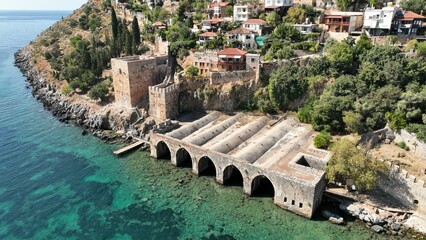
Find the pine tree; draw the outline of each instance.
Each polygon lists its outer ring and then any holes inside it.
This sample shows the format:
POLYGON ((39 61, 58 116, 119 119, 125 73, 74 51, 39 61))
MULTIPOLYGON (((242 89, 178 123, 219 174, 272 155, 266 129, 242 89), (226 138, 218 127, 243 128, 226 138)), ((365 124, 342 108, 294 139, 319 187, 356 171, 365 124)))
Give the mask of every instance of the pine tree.
POLYGON ((136 15, 133 19, 132 25, 133 41, 136 44, 134 45, 139 45, 141 43, 140 32, 138 20, 137 21, 136 15))
POLYGON ((117 39, 118 35, 119 32, 117 31, 119 30, 118 27, 119 24, 117 18, 116 13, 114 9, 115 8, 112 8, 111 15, 111 23, 112 27, 113 39, 117 39))
POLYGON ((126 27, 125 32, 125 54, 128 56, 133 55, 132 42, 132 37, 130 33, 127 29, 126 27))

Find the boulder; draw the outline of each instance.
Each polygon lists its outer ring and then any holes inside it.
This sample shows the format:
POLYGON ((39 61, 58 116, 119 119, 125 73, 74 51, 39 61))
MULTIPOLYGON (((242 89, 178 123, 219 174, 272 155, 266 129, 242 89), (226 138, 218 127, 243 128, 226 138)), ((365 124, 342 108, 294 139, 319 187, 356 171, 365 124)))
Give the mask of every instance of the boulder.
POLYGON ((322 216, 330 221, 331 223, 340 225, 343 224, 344 224, 344 219, 338 215, 326 210, 322 210, 321 213, 322 216))
POLYGON ((399 231, 401 228, 399 224, 394 222, 394 224, 393 222, 390 226, 393 231, 399 231))
POLYGON ((371 228, 374 232, 379 233, 383 231, 385 229, 381 226, 377 225, 373 225, 371 228))

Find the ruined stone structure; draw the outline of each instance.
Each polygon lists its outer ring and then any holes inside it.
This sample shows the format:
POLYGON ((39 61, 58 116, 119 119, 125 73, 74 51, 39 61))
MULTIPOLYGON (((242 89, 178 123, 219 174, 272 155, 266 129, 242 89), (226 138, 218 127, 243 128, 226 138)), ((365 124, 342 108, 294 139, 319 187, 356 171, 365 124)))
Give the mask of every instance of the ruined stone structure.
POLYGON ((151 133, 151 156, 160 159, 170 159, 172 164, 179 166, 190 166, 194 174, 202 175, 210 172, 220 184, 227 184, 231 182, 242 185, 244 193, 253 196, 257 194, 268 194, 274 199, 274 203, 297 214, 310 218, 320 203, 325 186, 324 173, 323 169, 331 155, 329 151, 315 149, 312 144, 314 131, 308 125, 300 124, 294 119, 286 119, 272 120, 265 116, 257 117, 240 114, 232 116, 226 116, 215 111, 198 120, 183 126, 167 134, 151 133))
POLYGON ((129 56, 131 57, 113 58, 111 61, 115 99, 116 103, 123 106, 131 108, 140 106, 144 99, 148 99, 148 88, 161 82, 164 78, 166 73, 168 56, 129 56))

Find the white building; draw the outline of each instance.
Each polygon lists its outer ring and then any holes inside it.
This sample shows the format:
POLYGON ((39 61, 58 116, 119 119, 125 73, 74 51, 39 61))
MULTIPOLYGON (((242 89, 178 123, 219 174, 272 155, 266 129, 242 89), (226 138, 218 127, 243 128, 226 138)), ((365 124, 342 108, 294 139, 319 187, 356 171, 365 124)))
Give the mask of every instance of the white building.
POLYGON ((267 24, 267 22, 261 19, 249 19, 245 21, 244 20, 242 27, 243 25, 243 28, 256 32, 258 35, 262 36, 263 30, 264 28, 267 24))
POLYGON ((257 46, 255 38, 257 33, 250 30, 242 28, 239 28, 234 30, 230 31, 226 34, 228 42, 229 43, 233 40, 239 41, 241 44, 243 49, 245 49, 256 48, 257 46))
POLYGON ((303 34, 307 34, 311 33, 316 30, 317 26, 316 24, 310 23, 303 23, 301 24, 293 24, 294 28, 301 32, 303 34))
POLYGON ((233 13, 234 21, 246 21, 250 16, 249 7, 246 5, 235 5, 233 9, 233 13))
POLYGON ((371 35, 377 35, 388 34, 391 28, 392 22, 395 15, 399 8, 394 6, 389 6, 381 9, 367 8, 364 13, 363 28, 371 35))
POLYGON ((265 0, 265 9, 274 9, 278 8, 291 7, 293 4, 293 0, 265 0))

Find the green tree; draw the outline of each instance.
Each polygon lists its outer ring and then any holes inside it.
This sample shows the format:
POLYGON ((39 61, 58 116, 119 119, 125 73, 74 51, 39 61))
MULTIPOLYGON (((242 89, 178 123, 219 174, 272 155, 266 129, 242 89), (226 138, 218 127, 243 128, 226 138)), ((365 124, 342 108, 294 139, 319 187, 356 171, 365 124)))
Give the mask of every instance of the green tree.
POLYGON ((275 27, 279 25, 281 21, 281 17, 274 11, 273 12, 266 16, 266 21, 271 27, 275 27))
POLYGON ((177 56, 182 57, 188 49, 195 47, 196 43, 196 38, 195 36, 188 27, 179 25, 173 25, 173 26, 169 28, 166 34, 167 38, 167 39, 170 43, 170 48, 173 54, 177 56))
POLYGON ((299 6, 292 6, 294 7, 290 7, 287 12, 287 16, 283 19, 285 19, 285 22, 294 24, 299 23, 303 23, 305 20, 307 16, 306 17, 306 12, 304 8, 299 6))
POLYGON ((350 2, 349 0, 337 0, 337 5, 339 9, 339 10, 344 11, 346 11, 348 9, 350 2))
POLYGON ((119 23, 114 8, 111 8, 111 24, 112 28, 113 38, 115 41, 118 37, 119 32, 118 25, 119 23))
POLYGON ((303 97, 307 90, 307 83, 305 80, 306 73, 300 67, 293 63, 289 63, 280 67, 272 73, 269 82, 269 87, 268 89, 270 98, 273 104, 279 108, 283 108, 287 107, 288 103, 299 98, 303 97))
POLYGON ((233 15, 233 6, 227 6, 225 9, 225 16, 228 17, 232 17, 233 15))
POLYGON ((417 53, 419 56, 426 57, 426 41, 421 42, 417 43, 416 48, 417 53))
POLYGON ((400 113, 395 113, 387 112, 385 115, 385 116, 389 123, 389 126, 394 130, 399 130, 405 128, 407 124, 406 120, 404 118, 404 114, 400 113))
POLYGON ((275 28, 272 34, 273 39, 282 40, 297 41, 301 39, 301 33, 291 25, 290 25, 286 23, 281 23, 275 28))
POLYGON ((346 127, 345 129, 349 132, 354 133, 364 133, 365 131, 364 125, 362 121, 363 121, 363 117, 358 113, 351 111, 347 111, 343 112, 343 122, 345 123, 346 127))
POLYGON ((199 75, 199 69, 196 67, 192 65, 190 66, 185 70, 185 74, 186 76, 191 78, 195 77, 199 75))
POLYGON ((125 32, 126 32, 125 35, 125 45, 124 50, 125 48, 125 54, 128 56, 133 55, 133 42, 132 38, 133 39, 131 34, 127 29, 126 27, 125 32))
POLYGON ((335 96, 329 93, 330 92, 325 92, 320 98, 314 108, 312 116, 312 123, 315 130, 320 131, 324 130, 328 132, 337 133, 344 131, 345 127, 343 120, 343 112, 347 111, 352 110, 353 98, 346 96, 335 96))
POLYGON ((424 0, 402 0, 400 3, 401 8, 405 10, 412 11, 416 13, 421 13, 421 11, 426 12, 426 1, 424 0))
POLYGON ((96 85, 89 91, 88 95, 91 99, 96 100, 100 99, 104 101, 109 92, 108 86, 104 83, 100 83, 96 85))
POLYGON ((329 181, 353 179, 355 185, 359 191, 370 190, 375 188, 380 174, 387 174, 389 170, 385 163, 375 160, 363 150, 358 149, 356 145, 347 139, 344 139, 335 143, 331 147, 331 151, 334 153, 333 156, 326 166, 326 176, 329 181))
POLYGON ((356 41, 355 48, 355 53, 359 55, 360 54, 362 54, 369 50, 373 47, 372 41, 366 34, 362 34, 357 42, 356 41))
POLYGON ((89 28, 88 22, 88 18, 87 15, 81 15, 78 20, 79 26, 80 28, 84 30, 88 30, 89 28))
POLYGON ((338 72, 343 73, 353 73, 356 68, 355 64, 354 63, 355 59, 354 57, 354 53, 351 47, 347 43, 343 42, 338 42, 333 44, 332 44, 326 48, 326 55, 330 61, 330 65, 334 67, 338 72))
POLYGON ((139 27, 139 24, 137 19, 136 16, 133 18, 132 25, 133 42, 137 45, 140 45, 141 41, 141 36, 139 35, 141 35, 139 27))
POLYGON ((330 134, 324 131, 322 131, 322 132, 314 137, 314 145, 316 148, 327 149, 329 146, 331 142, 332 138, 330 134))

